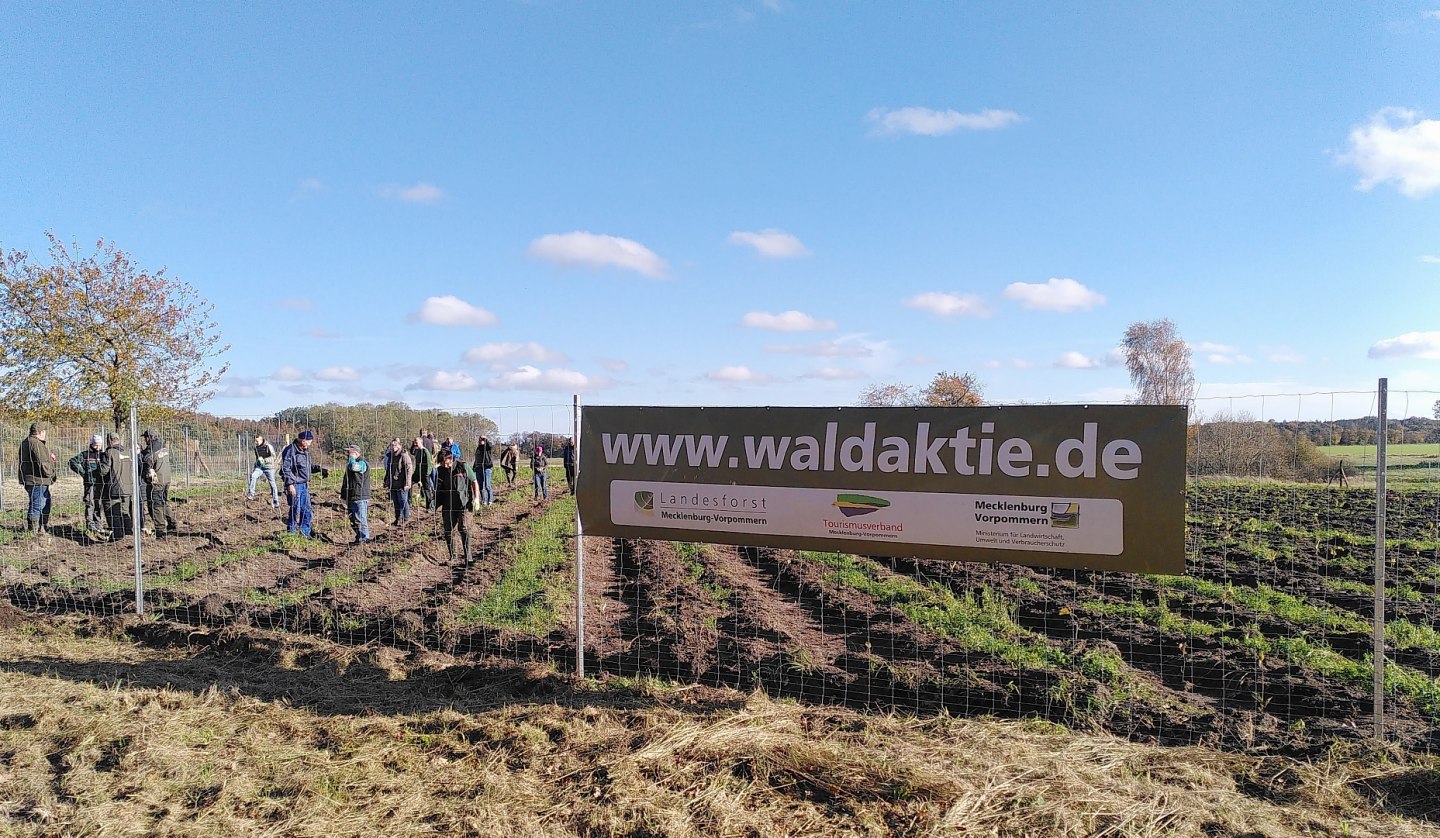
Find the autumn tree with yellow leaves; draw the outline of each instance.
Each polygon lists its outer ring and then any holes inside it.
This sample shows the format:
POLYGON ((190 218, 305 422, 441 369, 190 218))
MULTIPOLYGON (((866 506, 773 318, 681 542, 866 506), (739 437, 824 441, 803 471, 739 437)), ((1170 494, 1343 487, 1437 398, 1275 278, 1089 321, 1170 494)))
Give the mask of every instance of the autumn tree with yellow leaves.
POLYGON ((148 417, 194 408, 209 398, 228 365, 214 366, 219 356, 226 351, 211 315, 213 308, 193 287, 161 271, 147 271, 111 242, 99 240, 93 253, 80 256, 78 245, 67 246, 50 232, 49 265, 36 264, 22 251, 0 249, 0 403, 8 410, 54 419, 82 412, 108 413, 118 431, 127 422, 132 404, 148 417))

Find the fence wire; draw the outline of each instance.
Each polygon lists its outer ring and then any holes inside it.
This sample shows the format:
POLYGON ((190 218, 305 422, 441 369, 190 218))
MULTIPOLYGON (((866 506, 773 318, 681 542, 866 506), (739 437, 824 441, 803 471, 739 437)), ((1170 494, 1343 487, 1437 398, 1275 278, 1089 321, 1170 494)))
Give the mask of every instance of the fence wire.
MULTIPOLYGON (((888 711, 1034 717, 1154 742, 1312 754, 1372 731, 1372 629, 1376 510, 1373 423, 1298 420, 1335 396, 1322 393, 1236 407, 1232 399, 1200 404, 1190 436, 1184 576, 1158 576, 640 540, 585 538, 584 637, 578 638, 575 511, 560 448, 573 426, 570 404, 478 409, 470 419, 430 427, 439 445, 452 436, 472 465, 480 432, 494 441, 493 502, 470 514, 471 557, 446 546, 441 512, 429 510, 417 477, 403 521, 385 484, 384 447, 395 436, 407 447, 421 428, 399 427, 379 412, 357 420, 353 410, 248 421, 229 430, 164 424, 152 428, 176 457, 169 491, 176 532, 141 536, 147 613, 200 626, 236 626, 313 633, 347 643, 380 643, 471 658, 533 659, 572 671, 579 647, 589 675, 697 683, 888 711), (276 509, 263 473, 250 500, 256 433, 280 450, 304 427, 315 432, 314 461, 330 473, 311 482, 315 524, 310 539, 287 531, 285 496, 276 509), (358 543, 339 489, 347 444, 357 444, 371 468, 368 542, 358 543), (547 445, 546 498, 538 498, 529 453, 537 441, 547 445), (512 481, 501 467, 501 448, 512 440, 521 451, 512 481)), ((1385 736, 1409 748, 1440 751, 1440 435, 1401 423, 1392 427, 1388 475, 1384 644, 1385 736)), ((0 427, 0 455, 8 484, 0 501, 0 582, 11 604, 30 610, 119 614, 135 609, 132 543, 96 541, 86 531, 81 479, 63 466, 100 428, 51 428, 48 442, 61 467, 48 540, 27 535, 13 459, 24 429, 0 427)))

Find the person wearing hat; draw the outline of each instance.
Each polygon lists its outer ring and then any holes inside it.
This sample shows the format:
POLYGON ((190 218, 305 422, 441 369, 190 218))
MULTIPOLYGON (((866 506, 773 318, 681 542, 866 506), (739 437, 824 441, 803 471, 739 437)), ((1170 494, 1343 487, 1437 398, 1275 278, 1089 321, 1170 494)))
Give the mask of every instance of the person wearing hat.
POLYGON ((346 503, 350 523, 355 534, 355 544, 364 543, 370 541, 370 533, 368 525, 368 508, 371 496, 369 468, 357 445, 346 445, 347 463, 341 480, 340 493, 341 499, 346 503))
MULTIPOLYGON (((134 459, 116 433, 109 433, 106 440, 108 445, 102 455, 99 473, 106 509, 106 515, 111 541, 117 541, 133 531, 130 520, 135 487, 134 459)), ((143 507, 140 520, 133 523, 135 527, 143 526, 143 507)))
POLYGON ((99 472, 104 453, 104 435, 96 434, 91 439, 89 446, 72 457, 67 464, 71 471, 81 476, 83 481, 83 501, 85 513, 85 531, 93 536, 105 529, 105 505, 103 487, 99 472))
POLYGON ((154 430, 147 430, 141 435, 146 445, 141 458, 142 473, 147 489, 148 510, 155 535, 160 539, 177 532, 176 520, 169 513, 168 494, 172 476, 169 452, 163 441, 154 430))
POLYGON ((267 441, 263 435, 257 435, 254 440, 254 462, 250 476, 247 494, 247 499, 253 501, 255 497, 256 484, 260 476, 264 476, 272 491, 272 507, 279 508, 279 492, 276 474, 276 464, 277 456, 274 447, 267 441))
POLYGON ((28 495, 27 530, 31 532, 46 533, 52 504, 51 486, 56 481, 55 456, 49 452, 46 442, 46 427, 38 422, 30 425, 29 434, 20 444, 18 459, 18 478, 28 495))
POLYGON ((309 537, 312 533, 312 522, 313 514, 308 485, 314 471, 318 471, 322 477, 328 477, 328 469, 312 467, 310 451, 314 438, 313 432, 307 429, 300 432, 295 441, 286 446, 281 455, 280 477, 284 483, 289 506, 286 518, 287 531, 309 537))
POLYGON ((472 469, 462 462, 458 462, 453 450, 446 446, 438 450, 437 485, 437 505, 441 512, 443 530, 450 562, 455 560, 454 532, 459 530, 464 561, 467 566, 472 562, 470 524, 469 519, 472 500, 478 497, 478 482, 472 469))

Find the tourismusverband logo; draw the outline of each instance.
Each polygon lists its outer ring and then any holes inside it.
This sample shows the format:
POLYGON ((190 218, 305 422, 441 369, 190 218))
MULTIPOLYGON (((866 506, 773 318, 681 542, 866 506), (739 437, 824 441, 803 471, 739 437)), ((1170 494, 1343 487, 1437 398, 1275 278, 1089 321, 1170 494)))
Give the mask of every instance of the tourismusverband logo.
POLYGON ((837 495, 835 501, 832 505, 840 510, 844 516, 848 518, 870 514, 890 506, 890 502, 882 498, 861 494, 843 493, 837 495))

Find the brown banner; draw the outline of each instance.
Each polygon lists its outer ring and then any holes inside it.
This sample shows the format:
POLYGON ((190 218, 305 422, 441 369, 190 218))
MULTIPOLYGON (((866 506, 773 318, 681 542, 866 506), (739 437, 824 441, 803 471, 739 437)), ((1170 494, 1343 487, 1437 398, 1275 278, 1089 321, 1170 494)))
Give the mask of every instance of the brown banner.
POLYGON ((1176 406, 1040 406, 957 408, 703 408, 594 406, 582 409, 578 498, 585 534, 736 544, 881 555, 1174 574, 1184 573, 1184 485, 1186 410, 1176 406))

